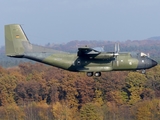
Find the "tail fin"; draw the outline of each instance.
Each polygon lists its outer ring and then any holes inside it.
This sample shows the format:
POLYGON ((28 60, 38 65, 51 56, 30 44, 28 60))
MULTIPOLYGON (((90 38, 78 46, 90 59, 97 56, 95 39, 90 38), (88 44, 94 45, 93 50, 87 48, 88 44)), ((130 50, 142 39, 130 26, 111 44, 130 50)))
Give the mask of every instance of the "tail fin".
POLYGON ((29 42, 26 35, 25 34, 21 26, 17 24, 11 24, 9 25, 5 25, 5 52, 7 56, 22 56, 24 53, 25 49, 22 43, 25 42, 29 43, 29 42))

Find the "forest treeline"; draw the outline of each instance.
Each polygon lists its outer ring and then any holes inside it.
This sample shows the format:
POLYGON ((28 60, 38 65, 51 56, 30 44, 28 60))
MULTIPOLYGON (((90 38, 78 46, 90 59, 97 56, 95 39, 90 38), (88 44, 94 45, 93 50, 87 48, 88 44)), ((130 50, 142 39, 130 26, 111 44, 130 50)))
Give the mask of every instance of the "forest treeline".
POLYGON ((15 67, 6 68, 0 67, 0 120, 159 120, 160 118, 160 65, 146 71, 146 74, 142 74, 139 72, 124 71, 122 72, 103 72, 101 77, 87 77, 85 73, 76 73, 67 71, 53 67, 38 63, 22 63, 15 67))

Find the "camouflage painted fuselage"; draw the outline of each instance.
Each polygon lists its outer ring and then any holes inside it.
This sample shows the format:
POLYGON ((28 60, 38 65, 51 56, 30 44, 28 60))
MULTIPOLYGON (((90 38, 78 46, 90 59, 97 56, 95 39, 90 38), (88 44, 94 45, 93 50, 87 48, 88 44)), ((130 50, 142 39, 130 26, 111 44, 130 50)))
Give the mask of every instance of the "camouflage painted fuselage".
MULTIPOLYGON (((126 70, 135 70, 148 69, 157 65, 157 62, 153 60, 145 55, 140 53, 117 53, 119 54, 112 52, 99 52, 95 50, 88 48, 79 48, 79 51, 75 54, 64 52, 59 51, 44 47, 31 44, 28 39, 20 25, 16 24, 13 24, 9 25, 5 25, 5 43, 6 55, 11 57, 24 58, 30 59, 36 61, 50 65, 61 68, 66 70, 78 72, 80 71, 87 72, 99 72, 99 74, 96 75, 100 77, 100 73, 101 72, 109 71, 126 70)), ((88 76, 92 76, 89 73, 88 76)))
MULTIPOLYGON (((71 71, 75 71, 76 72, 80 71, 87 72, 104 72, 109 71, 128 70, 135 70, 148 69, 152 67, 157 64, 156 62, 146 56, 142 56, 142 58, 139 54, 134 53, 134 56, 132 56, 132 53, 119 53, 119 57, 118 55, 117 58, 107 59, 100 59, 84 57, 78 57, 77 54, 63 53, 50 53, 44 52, 46 53, 30 53, 24 54, 24 56, 23 57, 37 61, 47 64, 64 69, 71 71)), ((103 56, 109 53, 102 53, 98 55, 101 56, 103 56)))

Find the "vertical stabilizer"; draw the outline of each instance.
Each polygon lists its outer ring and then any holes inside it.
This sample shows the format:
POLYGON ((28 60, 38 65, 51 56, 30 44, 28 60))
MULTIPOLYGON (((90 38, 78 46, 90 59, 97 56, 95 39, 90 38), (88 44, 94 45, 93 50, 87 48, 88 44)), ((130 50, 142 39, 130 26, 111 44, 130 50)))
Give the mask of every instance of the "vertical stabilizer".
POLYGON ((25 50, 23 49, 25 49, 23 45, 23 41, 24 42, 30 43, 29 42, 21 26, 17 24, 12 24, 8 25, 5 25, 5 52, 7 56, 19 56, 23 55, 25 50))

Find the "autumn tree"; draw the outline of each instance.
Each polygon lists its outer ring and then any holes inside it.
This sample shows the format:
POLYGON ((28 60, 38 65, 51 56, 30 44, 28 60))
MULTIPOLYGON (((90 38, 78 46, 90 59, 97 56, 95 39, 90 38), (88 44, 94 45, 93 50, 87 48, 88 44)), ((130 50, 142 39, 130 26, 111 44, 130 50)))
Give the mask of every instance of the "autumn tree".
POLYGON ((10 71, 7 71, 2 68, 0 68, 0 106, 10 104, 15 102, 14 100, 15 94, 14 89, 15 89, 18 82, 19 80, 20 82, 23 78, 22 76, 15 72, 14 73, 10 71))
POLYGON ((142 74, 137 72, 130 72, 127 77, 126 80, 126 84, 125 91, 126 91, 128 96, 129 104, 133 104, 141 100, 141 96, 140 96, 142 92, 144 89, 145 83, 147 80, 145 76, 145 75, 142 74))
POLYGON ((76 112, 75 109, 69 107, 71 106, 67 105, 69 104, 63 101, 59 102, 57 102, 52 105, 52 113, 55 119, 58 120, 58 119, 61 120, 75 120, 79 119, 79 115, 77 110, 76 112))
POLYGON ((83 120, 103 120, 103 118, 102 113, 101 115, 99 110, 98 112, 97 106, 95 104, 91 103, 87 103, 83 105, 80 111, 80 119, 83 120))
POLYGON ((150 92, 151 90, 153 94, 151 95, 155 97, 160 97, 160 65, 157 66, 147 71, 146 76, 147 80, 146 84, 147 88, 151 89, 150 92))
POLYGON ((155 99, 151 100, 146 100, 142 102, 137 103, 137 104, 131 109, 135 111, 133 113, 134 115, 136 120, 159 120, 160 118, 160 103, 159 99, 155 99))

